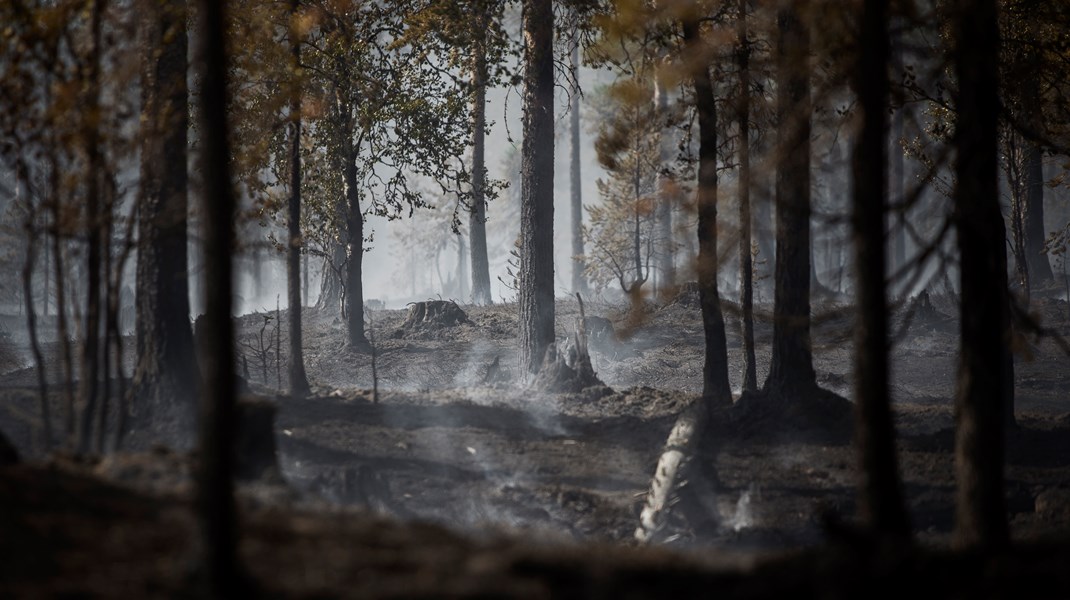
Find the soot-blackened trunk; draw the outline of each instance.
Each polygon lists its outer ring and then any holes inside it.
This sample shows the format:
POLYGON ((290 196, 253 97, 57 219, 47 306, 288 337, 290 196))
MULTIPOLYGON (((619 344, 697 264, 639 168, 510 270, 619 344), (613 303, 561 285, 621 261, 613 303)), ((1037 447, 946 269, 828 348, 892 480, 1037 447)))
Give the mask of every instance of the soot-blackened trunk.
POLYGON ((737 28, 739 45, 737 58, 739 72, 738 109, 739 143, 739 211, 740 233, 739 248, 741 325, 744 360, 742 390, 750 392, 757 391, 757 382, 753 314, 753 271, 752 240, 750 148, 750 48, 747 36, 747 0, 739 0, 738 8, 739 12, 737 28))
POLYGON ((886 160, 889 86, 887 72, 889 52, 888 20, 888 0, 864 0, 861 18, 860 55, 854 84, 862 115, 861 131, 856 140, 852 163, 853 181, 853 242, 855 250, 856 294, 857 310, 855 332, 854 370, 857 424, 855 432, 859 455, 859 505, 863 521, 874 533, 883 536, 906 537, 909 529, 898 473, 889 390, 888 343, 888 312, 885 281, 885 248, 886 160))
POLYGON ((486 212, 485 181, 486 175, 485 150, 487 65, 484 33, 488 22, 485 7, 481 7, 476 30, 476 39, 472 49, 472 78, 473 82, 472 115, 473 140, 472 161, 472 205, 469 217, 470 252, 472 284, 472 302, 481 306, 493 303, 491 292, 486 231, 486 212))
POLYGON ((231 256, 235 237, 233 228, 235 204, 230 178, 228 137, 224 8, 226 3, 220 0, 202 0, 197 8, 202 20, 200 35, 202 124, 201 167, 203 186, 202 210, 205 216, 206 299, 203 386, 199 439, 200 457, 197 475, 198 514, 200 518, 202 565, 211 595, 222 598, 240 596, 237 551, 237 518, 233 492, 235 452, 232 440, 236 433, 235 409, 237 390, 234 368, 234 338, 231 301, 233 289, 231 256))
POLYGON ((364 329, 364 320, 362 274, 363 240, 363 217, 360 206, 360 194, 357 186, 356 165, 357 158, 351 137, 347 136, 345 156, 344 177, 346 201, 347 247, 347 254, 345 274, 345 307, 348 345, 358 348, 365 348, 369 346, 364 329))
POLYGON ((778 31, 776 53, 777 77, 777 121, 778 132, 776 188, 776 248, 773 343, 770 370, 766 383, 766 389, 787 390, 817 386, 813 365, 810 334, 810 230, 811 202, 810 153, 811 107, 809 84, 809 29, 801 20, 807 9, 803 0, 783 0, 777 14, 778 31))
MULTIPOLYGON (((103 241, 103 217, 101 191, 101 177, 103 166, 103 157, 99 142, 100 138, 99 124, 86 116, 83 124, 87 175, 86 203, 87 251, 86 257, 87 277, 86 290, 87 294, 79 393, 82 407, 78 445, 79 452, 85 453, 89 451, 92 440, 92 430, 100 391, 99 387, 101 348, 100 328, 103 299, 101 280, 103 241)), ((92 57, 90 63, 85 101, 85 115, 95 115, 99 110, 101 98, 102 25, 105 3, 99 0, 93 3, 90 19, 92 57)))
POLYGON ((960 260, 961 284, 961 347, 956 403, 957 422, 955 452, 957 491, 954 539, 957 546, 994 550, 1006 547, 1009 538, 1004 495, 1004 412, 1007 402, 1009 336, 1006 240, 998 193, 998 64, 999 38, 996 0, 957 0, 952 3, 956 44, 954 62, 959 88, 956 104, 958 115, 955 127, 956 185, 953 194, 960 260))
POLYGON ((138 247, 136 293, 136 339, 138 360, 135 373, 135 397, 146 407, 165 405, 181 407, 192 420, 197 371, 190 319, 187 237, 188 193, 187 159, 188 123, 186 1, 182 0, 143 1, 142 39, 142 104, 141 171, 138 219, 138 247))
MULTIPOLYGON (((288 234, 289 239, 287 263, 288 285, 290 353, 289 374, 291 395, 295 397, 307 396, 310 390, 303 359, 302 340, 301 261, 301 248, 303 243, 300 225, 301 201, 301 157, 300 153, 302 126, 301 117, 301 84, 295 84, 290 103, 291 129, 291 192, 288 210, 288 234)), ((300 41, 296 38, 298 34, 295 27, 291 32, 291 48, 295 69, 300 65, 300 41)), ((298 6, 297 0, 293 0, 291 4, 292 16, 296 17, 298 6)))
POLYGON ((546 348, 554 341, 553 244, 554 119, 553 114, 554 85, 553 76, 553 13, 551 0, 524 0, 524 28, 525 54, 522 165, 519 318, 520 369, 524 372, 536 373, 541 366, 546 348))
POLYGON ((1040 286, 1050 283, 1053 279, 1053 274, 1045 247, 1046 237, 1044 227, 1044 183, 1042 153, 1038 144, 1029 141, 1025 153, 1025 173, 1026 195, 1024 227, 1024 243, 1027 260, 1030 286, 1040 286))
POLYGON ((690 53, 695 58, 690 75, 694 89, 699 129, 699 155, 698 184, 696 193, 698 217, 697 234, 699 249, 697 264, 698 281, 705 345, 705 358, 703 372, 703 400, 712 406, 731 404, 732 400, 728 377, 726 335, 717 282, 718 261, 717 256, 717 203, 718 199, 717 150, 717 121, 715 97, 709 71, 708 52, 700 37, 699 22, 687 19, 683 24, 684 39, 690 53))
POLYGON ((572 293, 587 293, 586 263, 584 257, 584 245, 582 231, 582 188, 580 128, 579 43, 578 27, 574 27, 572 33, 570 60, 570 69, 573 82, 571 103, 569 132, 570 138, 570 206, 571 228, 572 274, 572 293))

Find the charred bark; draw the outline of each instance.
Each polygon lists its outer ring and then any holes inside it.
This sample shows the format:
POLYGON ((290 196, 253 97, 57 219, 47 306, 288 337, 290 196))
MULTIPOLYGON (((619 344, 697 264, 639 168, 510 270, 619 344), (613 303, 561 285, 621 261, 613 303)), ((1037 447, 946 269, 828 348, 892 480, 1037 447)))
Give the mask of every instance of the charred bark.
POLYGON ((809 27, 802 22, 806 0, 783 0, 777 13, 776 67, 777 71, 777 125, 780 138, 777 145, 776 203, 776 250, 774 305, 774 328, 770 371, 764 387, 772 391, 816 387, 816 377, 813 366, 810 333, 810 220, 811 214, 810 185, 810 153, 811 107, 809 84, 809 27))
POLYGON ((856 423, 855 433, 859 456, 859 509, 864 523, 876 536, 905 537, 910 533, 898 472, 893 419, 890 406, 888 352, 888 311, 885 281, 886 263, 884 235, 885 230, 887 122, 889 88, 887 69, 889 57, 888 0, 865 0, 861 10, 860 52, 854 85, 862 115, 860 135, 856 137, 852 164, 853 178, 853 243, 855 251, 856 313, 854 356, 856 423))
POLYGON ((197 369, 191 328, 187 254, 188 177, 186 168, 188 139, 187 60, 187 8, 185 0, 142 1, 142 119, 136 293, 136 345, 138 358, 134 376, 134 397, 151 411, 158 406, 177 407, 192 422, 197 369))
POLYGON ((237 383, 234 371, 234 338, 231 301, 233 288, 231 255, 235 236, 233 227, 235 206, 229 163, 230 154, 227 122, 226 55, 224 29, 226 1, 202 0, 197 10, 201 17, 200 56, 203 62, 200 82, 203 126, 201 158, 204 192, 202 208, 205 215, 206 309, 204 317, 207 340, 202 349, 204 374, 199 440, 200 458, 197 475, 197 502, 201 533, 202 566, 210 595, 221 598, 242 596, 237 555, 237 525, 234 491, 235 462, 233 440, 236 430, 236 408, 237 383))
POLYGON ((583 238, 581 153, 580 142, 580 88, 579 83, 580 47, 578 27, 573 26, 572 33, 570 59, 569 65, 572 81, 569 133, 570 139, 570 196, 572 275, 572 293, 587 293, 586 263, 584 257, 584 245, 583 238))
POLYGON ((519 279, 519 332, 520 368, 522 372, 536 373, 541 366, 546 348, 554 341, 553 244, 554 119, 553 114, 554 83, 553 78, 553 13, 551 0, 524 0, 525 74, 522 162, 520 274, 519 279))
POLYGON ((473 83, 472 116, 473 143, 472 158, 472 203, 469 219, 470 251, 472 286, 472 302, 478 305, 492 305, 486 232, 486 211, 485 182, 486 176, 485 151, 487 66, 484 33, 487 19, 485 8, 481 6, 472 57, 472 77, 473 83))
POLYGON ((358 189, 356 161, 357 157, 351 136, 347 135, 343 142, 345 150, 344 181, 345 186, 347 242, 346 249, 344 308, 346 322, 347 346, 359 349, 367 349, 369 345, 364 329, 364 315, 362 282, 363 230, 364 223, 360 205, 360 194, 358 189))
POLYGON ((712 81, 709 74, 708 53, 700 37, 699 21, 686 19, 682 24, 685 43, 692 56, 702 58, 694 62, 693 71, 690 75, 694 89, 699 131, 699 161, 696 200, 698 216, 697 235, 699 250, 697 264, 698 281, 705 345, 705 358, 703 370, 703 400, 713 406, 731 405, 732 400, 727 368, 727 341, 717 282, 718 263, 717 252, 717 204, 718 200, 717 149, 717 123, 716 104, 712 81))
POLYGON ((1034 142, 1028 141, 1025 153, 1025 180, 1026 190, 1024 218, 1024 250, 1027 261, 1030 286, 1050 284, 1054 277, 1045 247, 1046 239, 1044 228, 1044 180, 1041 148, 1034 142))
MULTIPOLYGON (((100 331, 102 292, 101 280, 103 241, 102 230, 103 221, 100 177, 103 165, 103 158, 99 142, 98 123, 87 120, 84 133, 87 176, 86 203, 87 248, 86 261, 87 275, 85 324, 83 330, 83 345, 80 369, 79 394, 81 408, 78 450, 82 453, 89 452, 92 441, 92 431, 99 394, 100 331)), ((95 115, 99 109, 101 92, 102 34, 102 21, 106 3, 99 0, 92 4, 90 19, 91 57, 86 98, 86 115, 95 115)))
POLYGON ((998 198, 998 74, 999 37, 996 0, 957 0, 953 3, 954 67, 959 86, 956 104, 958 113, 954 136, 956 183, 953 195, 961 274, 961 347, 956 403, 957 426, 955 448, 957 491, 954 539, 957 546, 991 550, 1006 548, 1009 539, 1004 492, 1004 411, 1010 400, 1008 396, 1009 323, 1005 229, 998 198))
MULTIPOLYGON (((301 107, 302 93, 300 83, 295 81, 290 103, 291 129, 291 190, 288 209, 288 230, 289 238, 287 262, 289 317, 289 337, 290 345, 289 372, 290 392, 293 397, 308 396, 310 389, 303 358, 302 337, 301 262, 301 249, 303 241, 300 225, 301 203, 301 185, 302 181, 300 149, 301 145, 302 123, 301 107)), ((295 70, 300 67, 300 42, 297 38, 298 33, 296 28, 291 28, 291 50, 295 70)), ((291 0, 291 17, 296 19, 298 8, 298 0, 291 0)))
POLYGON ((737 108, 739 132, 739 212, 740 233, 739 246, 741 329, 744 360, 742 386, 743 392, 757 392, 757 383, 753 314, 753 274, 751 201, 750 136, 750 48, 747 36, 747 0, 739 0, 738 8, 739 12, 737 28, 739 45, 737 57, 739 73, 739 94, 737 108))

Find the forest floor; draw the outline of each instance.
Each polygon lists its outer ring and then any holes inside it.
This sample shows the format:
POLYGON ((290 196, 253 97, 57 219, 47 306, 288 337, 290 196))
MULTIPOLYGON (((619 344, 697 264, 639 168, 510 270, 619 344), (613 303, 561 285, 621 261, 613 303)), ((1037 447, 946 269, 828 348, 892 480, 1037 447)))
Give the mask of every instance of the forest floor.
MULTIPOLYGON (((276 433, 281 477, 242 486, 243 558, 254 576, 271 595, 387 596, 479 594, 522 596, 666 596, 674 585, 716 585, 741 597, 771 597, 788 589, 818 595, 823 585, 842 590, 871 570, 844 566, 869 555, 829 551, 829 521, 853 517, 857 462, 842 415, 829 415, 828 427, 811 421, 754 422, 725 411, 710 432, 716 447, 706 457, 716 472, 718 527, 699 533, 680 526, 672 551, 631 548, 638 511, 669 429, 700 388, 703 347, 697 299, 684 295, 669 303, 631 307, 588 301, 585 312, 612 321, 616 333, 591 339, 594 368, 607 386, 576 394, 542 394, 517 383, 514 306, 464 307, 470 322, 452 327, 403 328, 406 310, 375 310, 370 315, 379 398, 374 402, 372 353, 345 348, 342 319, 323 311, 305 309, 305 357, 314 394, 301 400, 285 397, 286 315, 278 335, 280 354, 265 341, 276 336, 274 314, 240 317, 239 338, 252 391, 277 401, 276 433), (748 583, 759 572, 778 576, 755 587, 748 583), (819 574, 840 576, 818 583, 819 574)), ((1028 574, 1035 585, 1056 585, 1070 592, 1069 575, 1063 572, 1070 532, 1070 360, 1053 339, 1024 336, 1016 342, 1016 397, 1019 428, 1008 435, 1007 511, 1018 550, 1003 563, 972 563, 940 553, 949 543, 954 507, 953 408, 958 329, 951 301, 935 297, 931 306, 904 307, 894 321, 893 379, 901 471, 914 528, 926 554, 882 562, 880 578, 942 573, 947 587, 961 587, 957 574, 995 568, 991 579, 972 577, 970 585, 986 591, 1012 589, 1028 574)), ((65 458, 42 462, 34 441, 35 373, 16 352, 0 377, 0 429, 31 462, 0 471, 0 555, 22 554, 0 568, 0 587, 31 594, 83 591, 109 595, 125 589, 144 595, 166 595, 189 589, 193 523, 189 505, 190 455, 158 448, 159 432, 133 431, 124 454, 88 463, 65 458)), ((847 308, 829 300, 818 310, 813 335, 819 385, 851 398, 851 319, 847 308)), ((1035 297, 1033 314, 1051 332, 1070 337, 1066 302, 1035 297)), ((731 379, 738 392, 741 366, 736 310, 725 302, 731 379)), ((763 312, 757 322, 759 382, 767 369, 771 324, 763 312)), ((558 332, 562 338, 570 331, 579 306, 572 300, 557 303, 558 332)))

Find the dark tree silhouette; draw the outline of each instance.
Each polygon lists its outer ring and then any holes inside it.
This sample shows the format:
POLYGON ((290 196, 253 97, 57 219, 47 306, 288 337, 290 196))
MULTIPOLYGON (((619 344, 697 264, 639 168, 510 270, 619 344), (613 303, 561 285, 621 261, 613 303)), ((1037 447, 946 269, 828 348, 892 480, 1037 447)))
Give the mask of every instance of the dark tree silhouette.
POLYGON ((747 0, 739 0, 737 29, 738 39, 737 60, 739 72, 739 86, 737 104, 737 115, 739 131, 739 214, 740 230, 739 249, 741 325, 744 360, 742 390, 746 392, 757 392, 757 382, 753 314, 753 268, 752 241, 750 143, 750 48, 747 36, 747 0))
POLYGON ((957 114, 954 139, 956 184, 953 195, 960 264, 961 287, 960 296, 961 330, 960 362, 956 405, 957 423, 955 449, 957 495, 954 539, 957 546, 996 550, 1006 546, 1009 538, 1004 495, 1004 411, 1010 400, 1007 389, 1013 370, 1008 369, 1009 325, 1005 227, 998 196, 998 122, 999 110, 997 64, 1000 47, 996 0, 956 0, 950 4, 953 19, 954 71, 958 81, 957 114))
POLYGON ((520 367, 523 372, 538 372, 546 349, 554 340, 553 245, 554 118, 553 113, 554 82, 553 77, 553 13, 551 0, 524 0, 524 32, 525 48, 522 164, 519 320, 520 367))
POLYGON ((200 421, 197 489, 204 574, 211 593, 216 597, 237 597, 239 590, 236 511, 233 494, 236 381, 234 370, 234 338, 231 301, 233 288, 231 255, 234 241, 234 219, 235 203, 230 175, 227 112, 225 25, 226 2, 222 0, 201 0, 197 10, 202 19, 200 34, 202 135, 200 167, 203 179, 202 207, 205 215, 206 299, 205 325, 206 339, 203 345, 203 388, 200 421))
MULTIPOLYGON (((297 81, 291 93, 290 111, 291 123, 291 191, 288 210, 288 230, 289 238, 287 264, 288 286, 290 352, 289 375, 291 396, 300 397, 308 395, 310 389, 303 358, 302 341, 301 262, 301 248, 303 241, 300 226, 301 202, 301 101, 302 97, 301 84, 297 81)), ((291 52, 293 57, 295 73, 301 63, 300 58, 300 42, 295 24, 291 25, 291 52)), ((291 0, 291 16, 296 19, 299 4, 297 0, 291 0)))
POLYGON ((187 6, 185 0, 149 0, 141 3, 141 64, 142 122, 136 294, 136 343, 138 360, 135 373, 135 397, 149 407, 177 407, 186 416, 192 418, 197 369, 190 323, 187 246, 188 178, 186 169, 188 136, 187 63, 187 6))
POLYGON ((716 103, 709 71, 708 51, 701 41, 698 19, 688 18, 682 22, 684 41, 693 61, 690 75, 694 89, 699 131, 699 160, 696 202, 698 213, 697 233, 699 248, 697 264, 698 282, 705 343, 705 358, 703 372, 703 399, 713 406, 731 404, 732 398, 728 377, 726 335, 717 284, 717 203, 718 199, 717 150, 717 124, 716 103))
POLYGON ((100 392, 99 381, 99 372, 101 353, 101 313, 103 296, 101 282, 103 239, 103 217, 101 193, 101 180, 103 159, 98 126, 90 117, 101 109, 102 20, 106 3, 99 0, 92 4, 90 15, 90 57, 85 94, 84 141, 87 174, 86 205, 87 249, 86 258, 86 306, 79 393, 81 408, 78 450, 83 453, 88 452, 92 441, 92 430, 100 392))
POLYGON ((859 455, 859 505, 863 522, 877 535, 902 537, 908 536, 909 527, 899 480, 889 393, 888 345, 888 311, 885 281, 885 207, 887 194, 886 172, 889 86, 887 72, 889 57, 888 0, 864 0, 861 11, 858 57, 854 83, 861 114, 861 130, 856 139, 852 163, 853 181, 853 239, 855 258, 857 312, 855 330, 854 372, 857 421, 855 431, 859 455))
POLYGON ((810 49, 809 28, 802 20, 807 8, 807 0, 787 0, 781 4, 777 12, 776 66, 777 88, 776 110, 778 131, 776 189, 776 251, 774 305, 774 327, 771 362, 765 388, 770 391, 806 389, 816 387, 816 377, 813 366, 810 332, 810 228, 811 206, 810 149, 811 115, 809 60, 810 49))
POLYGON ((573 293, 587 293, 586 263, 584 257, 583 225, 582 220, 582 186, 580 132, 580 88, 579 83, 580 45, 578 25, 574 25, 572 30, 569 68, 572 80, 569 129, 570 143, 570 206, 571 228, 572 274, 571 282, 573 293))
POLYGON ((486 174, 485 151, 486 109, 486 92, 488 73, 486 50, 487 7, 480 2, 476 11, 477 23, 473 30, 472 49, 472 128, 473 138, 472 161, 472 203, 469 218, 470 252, 472 272, 472 301, 477 304, 492 304, 486 231, 486 174))

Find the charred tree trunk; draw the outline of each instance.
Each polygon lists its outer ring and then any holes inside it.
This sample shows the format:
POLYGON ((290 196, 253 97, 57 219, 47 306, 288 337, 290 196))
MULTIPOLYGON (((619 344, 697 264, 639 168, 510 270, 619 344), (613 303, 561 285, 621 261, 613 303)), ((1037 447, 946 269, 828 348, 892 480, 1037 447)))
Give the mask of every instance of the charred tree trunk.
POLYGON ((1048 285, 1054 277, 1045 247, 1046 237, 1044 229, 1044 181, 1041 148, 1034 142, 1028 140, 1025 152, 1025 173, 1026 197, 1024 216, 1024 249, 1027 260, 1030 285, 1048 285))
MULTIPOLYGON (((101 233, 103 220, 100 178, 103 165, 103 159, 99 142, 99 124, 87 118, 84 125, 87 181, 86 189, 87 267, 87 300, 80 378, 81 419, 78 446, 79 452, 89 452, 92 441, 92 430, 99 394, 100 324, 102 292, 101 279, 103 239, 101 233)), ((105 6, 102 0, 93 3, 90 18, 92 58, 90 62, 85 115, 95 115, 99 109, 101 90, 100 84, 102 56, 102 22, 105 6)))
POLYGON ((740 228, 739 251, 741 327, 744 359, 742 390, 746 392, 757 392, 757 382, 753 314, 753 281, 752 224, 750 194, 751 186, 750 151, 750 48, 747 36, 747 0, 739 0, 738 8, 739 12, 737 28, 739 44, 737 59, 739 71, 738 124, 739 128, 739 215, 740 228))
POLYGON ((889 87, 887 73, 889 51, 888 18, 888 0, 865 0, 861 10, 860 53, 855 82, 862 118, 860 135, 856 139, 853 161, 853 244, 855 249, 856 297, 857 308, 854 353, 856 412, 856 439, 859 455, 859 502, 862 519, 875 535, 906 538, 909 528, 898 473, 893 419, 890 406, 888 354, 888 311, 885 282, 885 232, 887 120, 889 87))
POLYGON ((553 13, 551 0, 524 0, 524 17, 525 58, 522 163, 519 323, 520 368, 524 372, 536 373, 541 366, 546 348, 554 341, 553 242, 554 119, 553 114, 554 83, 553 78, 553 13))
POLYGON ((356 154, 351 136, 347 136, 344 154, 346 158, 344 170, 346 202, 347 248, 344 306, 346 319, 347 345, 356 348, 363 349, 369 346, 364 329, 363 290, 362 285, 363 229, 364 223, 360 205, 360 196, 356 174, 356 154))
POLYGON ((696 57, 690 74, 694 88, 699 130, 699 160, 696 202, 698 215, 697 236, 699 248, 697 264, 698 283, 705 344, 705 358, 703 370, 703 401, 715 407, 732 403, 727 367, 727 347, 725 327, 718 291, 717 216, 718 189, 717 158, 717 121, 715 95, 709 72, 708 51, 702 41, 698 21, 688 19, 682 23, 685 43, 692 56, 696 57))
MULTIPOLYGON (((289 335, 290 345, 289 370, 290 392, 293 397, 303 397, 309 395, 310 389, 303 358, 302 339, 301 262, 301 249, 303 241, 300 225, 301 203, 301 184, 302 180, 300 151, 302 127, 301 105, 302 91, 300 81, 294 81, 290 105, 291 127, 291 191, 288 210, 288 225, 289 243, 287 263, 289 315, 289 335)), ((291 48, 296 76, 300 67, 300 43, 296 27, 291 27, 291 48)), ((291 17, 296 19, 298 8, 298 0, 291 0, 291 17)))
POLYGON ((670 165, 673 159, 674 147, 671 130, 666 121, 668 109, 668 92, 666 88, 665 74, 657 67, 654 74, 654 97, 656 118, 659 122, 658 191, 659 196, 655 216, 657 227, 658 270, 660 277, 657 288, 662 299, 669 299, 674 295, 676 286, 675 259, 675 245, 673 237, 673 209, 676 187, 670 172, 670 165))
POLYGON ((570 126, 570 196, 572 275, 572 293, 587 293, 586 263, 584 257, 582 198, 581 152, 580 143, 580 88, 579 84, 580 44, 577 26, 573 26, 572 33, 570 59, 569 65, 573 84, 571 92, 570 126))
MULTIPOLYGON (((26 313, 27 328, 38 381, 40 412, 42 423, 43 444, 46 452, 51 450, 53 441, 51 413, 49 404, 46 374, 46 366, 39 341, 35 304, 33 300, 33 275, 37 259, 37 244, 41 233, 37 228, 37 208, 32 197, 27 197, 25 202, 28 212, 25 227, 27 236, 25 254, 25 260, 22 271, 23 296, 26 313)), ((15 204, 19 204, 25 171, 20 162, 15 169, 15 204)), ((45 299, 47 307, 47 293, 45 299)))
MULTIPOLYGON (((346 250, 344 245, 332 241, 328 250, 329 255, 323 259, 323 264, 320 285, 320 290, 317 300, 316 307, 321 310, 329 310, 340 314, 342 307, 342 282, 340 270, 344 268, 346 257, 346 250)), ((344 208, 337 209, 344 215, 344 208)))
POLYGON ((777 146, 776 201, 776 248, 773 343, 770 369, 765 388, 774 391, 816 387, 816 377, 813 366, 810 333, 810 219, 811 213, 810 190, 810 153, 811 107, 809 85, 809 28, 801 21, 805 12, 805 0, 782 0, 777 15, 777 125, 780 137, 777 146))
POLYGON ((484 6, 480 6, 479 22, 476 28, 476 40, 473 46, 472 65, 473 94, 472 109, 473 148, 472 153, 472 204, 469 216, 470 253, 472 284, 472 302, 478 305, 492 304, 486 231, 486 213, 485 180, 486 176, 485 153, 486 109, 486 88, 487 70, 484 33, 487 17, 484 6))
MULTIPOLYGON (((905 151, 902 144, 905 130, 905 106, 899 106, 894 112, 892 129, 891 152, 891 168, 892 202, 900 204, 905 200, 905 151)), ((898 213, 893 215, 894 224, 893 228, 894 238, 893 272, 904 268, 906 264, 906 209, 904 205, 898 213)), ((891 52, 892 67, 893 77, 900 77, 903 69, 903 47, 901 38, 902 33, 898 32, 893 34, 891 52)))
POLYGON ((231 255, 235 236, 233 226, 235 207, 229 164, 230 153, 228 136, 224 13, 226 2, 219 0, 202 0, 197 9, 202 18, 200 34, 202 125, 201 169, 204 181, 203 211, 205 215, 206 298, 204 358, 204 376, 199 439, 200 455, 197 477, 197 495, 201 532, 202 565, 210 593, 219 598, 240 596, 236 511, 234 496, 235 455, 232 441, 236 431, 236 379, 234 371, 234 338, 231 301, 233 288, 231 255))
POLYGON ((179 406, 192 423, 197 368, 190 321, 187 233, 188 197, 187 155, 188 135, 186 0, 142 1, 142 117, 140 191, 138 217, 138 255, 136 269, 136 327, 137 363, 134 378, 134 396, 146 406, 179 406))
POLYGON ((996 0, 957 0, 952 4, 956 45, 954 62, 959 88, 956 104, 958 113, 955 138, 957 182, 953 193, 958 239, 961 277, 961 346, 956 408, 957 422, 955 447, 957 494, 954 540, 958 546, 994 550, 1005 548, 1009 539, 1004 492, 1004 411, 1011 398, 1007 397, 1009 345, 1008 294, 1006 271, 1005 229, 998 198, 998 64, 999 38, 996 0))

